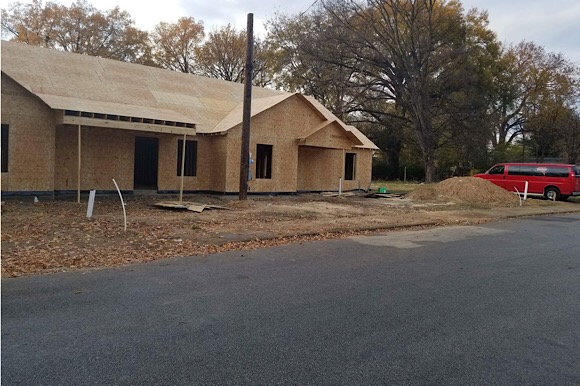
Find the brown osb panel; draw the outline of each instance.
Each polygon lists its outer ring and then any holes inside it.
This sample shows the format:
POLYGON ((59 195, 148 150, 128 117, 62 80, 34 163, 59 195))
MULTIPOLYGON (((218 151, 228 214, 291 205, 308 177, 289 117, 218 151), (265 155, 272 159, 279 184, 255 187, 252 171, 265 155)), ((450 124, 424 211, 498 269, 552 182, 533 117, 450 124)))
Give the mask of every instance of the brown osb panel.
MULTIPOLYGON (((222 192, 226 192, 226 169, 229 159, 235 157, 235 154, 228 153, 228 136, 212 136, 207 139, 212 142, 211 152, 206 152, 204 157, 200 159, 199 165, 203 168, 205 164, 211 171, 211 177, 209 189, 213 191, 222 192)), ((200 136, 201 139, 204 136, 200 136)))
POLYGON ((357 155, 357 167, 356 172, 359 180, 361 184, 361 189, 369 189, 372 179, 372 168, 373 150, 369 149, 360 149, 356 151, 357 155))
POLYGON ((338 149, 351 149, 353 146, 353 142, 346 136, 348 135, 342 127, 340 127, 338 123, 333 123, 330 125, 323 128, 306 139, 304 145, 313 146, 338 149))
MULTIPOLYGON (((81 190, 95 189, 104 190, 115 190, 112 178, 114 178, 122 190, 133 190, 134 150, 134 132, 102 129, 93 127, 82 127, 81 144, 81 190)), ((56 146, 56 157, 55 190, 77 190, 78 144, 78 128, 74 126, 57 127, 56 146)))
MULTIPOLYGON (((348 190, 369 185, 371 170, 371 152, 364 150, 351 150, 353 144, 345 135, 343 130, 336 125, 331 125, 317 136, 311 136, 314 140, 326 146, 333 146, 339 149, 327 149, 313 146, 306 151, 304 161, 299 156, 299 148, 296 138, 309 132, 323 121, 320 116, 298 97, 291 98, 253 117, 250 148, 255 160, 257 144, 273 144, 272 179, 256 179, 255 162, 251 168, 254 180, 249 183, 252 192, 293 192, 299 190, 338 190, 338 180, 343 174, 344 162, 343 149, 357 153, 357 178, 353 181, 343 181, 343 188, 348 190)), ((241 134, 241 124, 227 133, 229 156, 226 175, 228 192, 238 192, 239 180, 239 166, 241 134)))
POLYGON ((308 147, 300 147, 299 151, 298 172, 299 177, 298 182, 298 189, 304 191, 339 190, 339 178, 342 178, 342 190, 368 189, 371 181, 372 168, 372 151, 365 149, 350 150, 345 153, 356 153, 355 177, 354 180, 344 180, 344 151, 342 150, 308 147))
POLYGON ((355 176, 354 180, 348 181, 343 180, 343 190, 365 189, 364 190, 369 188, 371 182, 372 170, 372 150, 366 149, 359 149, 355 150, 348 150, 347 153, 356 153, 355 176))
POLYGON ((54 116, 52 111, 26 90, 6 76, 2 76, 2 96, 1 100, 2 124, 9 124, 9 148, 8 173, 2 173, 2 190, 7 191, 24 191, 28 190, 53 191, 54 155, 54 116))
POLYGON ((305 191, 338 190, 339 179, 343 173, 343 150, 308 147, 300 147, 298 154, 298 190, 305 191))
MULTIPOLYGON (((225 162, 227 158, 225 137, 217 137, 190 136, 187 140, 197 141, 197 165, 196 176, 184 176, 184 190, 199 190, 224 191, 225 183, 225 162)), ((161 190, 179 190, 181 185, 181 176, 177 176, 178 150, 178 141, 184 137, 180 136, 162 136, 160 139, 158 188, 161 190)))

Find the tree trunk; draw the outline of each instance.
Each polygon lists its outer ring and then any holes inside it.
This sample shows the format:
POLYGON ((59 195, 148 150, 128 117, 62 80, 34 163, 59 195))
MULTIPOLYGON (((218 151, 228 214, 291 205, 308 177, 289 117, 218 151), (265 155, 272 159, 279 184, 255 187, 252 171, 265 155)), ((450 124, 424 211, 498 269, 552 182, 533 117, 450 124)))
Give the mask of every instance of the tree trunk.
MULTIPOLYGON (((413 119, 415 132, 422 151, 425 169, 425 183, 432 183, 437 181, 435 153, 437 145, 437 141, 435 133, 433 129, 432 118, 429 105, 422 101, 415 101, 414 108, 415 113, 413 119)), ((428 99, 429 98, 424 96, 423 100, 428 99)))
POLYGON ((434 150, 433 152, 429 152, 424 154, 425 176, 425 182, 428 183, 433 183, 437 181, 437 173, 435 159, 434 154, 434 150))
POLYGON ((389 168, 389 172, 388 179, 391 180, 402 179, 399 172, 400 162, 400 154, 402 146, 400 139, 392 142, 387 149, 387 153, 389 168))

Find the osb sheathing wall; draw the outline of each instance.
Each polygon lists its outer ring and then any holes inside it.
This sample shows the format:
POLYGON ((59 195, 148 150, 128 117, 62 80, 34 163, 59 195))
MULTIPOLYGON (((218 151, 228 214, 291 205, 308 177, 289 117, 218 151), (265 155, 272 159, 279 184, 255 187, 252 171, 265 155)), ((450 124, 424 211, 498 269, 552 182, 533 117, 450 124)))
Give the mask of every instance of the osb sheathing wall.
POLYGON ((298 178, 298 191, 317 191, 328 190, 335 191, 339 189, 339 180, 341 179, 343 190, 368 189, 371 179, 372 151, 365 149, 330 149, 304 146, 299 147, 298 178), (352 153, 356 154, 355 168, 355 178, 352 180, 345 180, 344 171, 345 153, 352 153))
MULTIPOLYGON (((227 144, 225 136, 221 135, 215 136, 209 136, 198 135, 186 137, 188 141, 197 141, 197 159, 196 176, 184 176, 184 191, 206 191, 225 192, 225 181, 227 153, 227 144)), ((178 141, 184 138, 181 136, 165 136, 160 139, 159 146, 159 168, 158 189, 164 191, 174 191, 180 189, 181 181, 181 176, 177 176, 178 150, 178 141)))
POLYGON ((372 177, 372 150, 368 149, 353 149, 345 151, 348 153, 356 153, 355 170, 355 179, 346 182, 343 175, 343 190, 365 189, 369 189, 372 177))
POLYGON ((330 149, 315 147, 300 146, 298 156, 298 191, 305 191, 338 190, 339 182, 339 178, 343 177, 343 149, 330 149))
MULTIPOLYGON (((131 131, 106 129, 95 127, 81 126, 81 190, 116 190, 111 178, 114 178, 121 190, 133 190, 134 152, 134 140, 135 134, 131 131)), ((78 174, 78 126, 58 126, 56 130, 56 153, 55 190, 76 190, 78 174)))
POLYGON ((333 123, 322 129, 305 139, 304 145, 338 149, 351 149, 354 145, 345 132, 337 123, 333 123))
MULTIPOLYGON (((297 188, 298 172, 297 166, 298 162, 298 138, 319 125, 323 120, 318 114, 303 101, 299 97, 295 96, 253 117, 251 121, 250 151, 255 162, 257 156, 256 152, 257 144, 272 145, 272 179, 256 179, 255 164, 251 165, 252 179, 249 184, 250 192, 295 192, 297 188)), ((241 124, 228 131, 228 157, 226 181, 227 192, 237 192, 239 188, 240 148, 241 144, 241 124)))
POLYGON ((8 172, 2 174, 2 192, 19 192, 23 191, 46 192, 52 193, 54 189, 54 176, 55 156, 54 152, 55 130, 55 118, 52 110, 35 96, 2 73, 1 82, 1 123, 9 125, 8 172))

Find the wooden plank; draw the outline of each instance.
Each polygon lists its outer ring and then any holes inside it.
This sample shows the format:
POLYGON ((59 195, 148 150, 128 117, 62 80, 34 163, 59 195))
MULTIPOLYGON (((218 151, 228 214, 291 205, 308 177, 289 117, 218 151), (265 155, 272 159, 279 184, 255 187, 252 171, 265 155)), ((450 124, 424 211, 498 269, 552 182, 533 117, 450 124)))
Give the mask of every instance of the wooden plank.
POLYGON ((200 213, 207 209, 215 209, 230 210, 229 208, 221 206, 215 205, 197 203, 193 202, 181 201, 164 201, 153 204, 154 206, 167 209, 172 209, 187 210, 195 212, 200 213))
POLYGON ((371 193, 364 196, 367 198, 399 198, 403 196, 400 194, 391 194, 375 193, 371 193))

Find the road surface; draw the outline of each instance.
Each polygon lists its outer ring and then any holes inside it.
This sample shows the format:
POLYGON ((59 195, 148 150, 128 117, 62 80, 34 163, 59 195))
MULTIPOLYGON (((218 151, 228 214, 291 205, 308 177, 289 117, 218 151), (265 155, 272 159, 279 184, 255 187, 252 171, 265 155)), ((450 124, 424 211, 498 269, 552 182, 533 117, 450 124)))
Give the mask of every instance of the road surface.
POLYGON ((204 257, 178 258, 127 267, 2 280, 2 385, 209 385, 274 384, 347 385, 410 384, 457 385, 580 384, 580 215, 564 215, 486 224, 389 233, 379 235, 292 245, 248 252, 234 252, 204 257))

